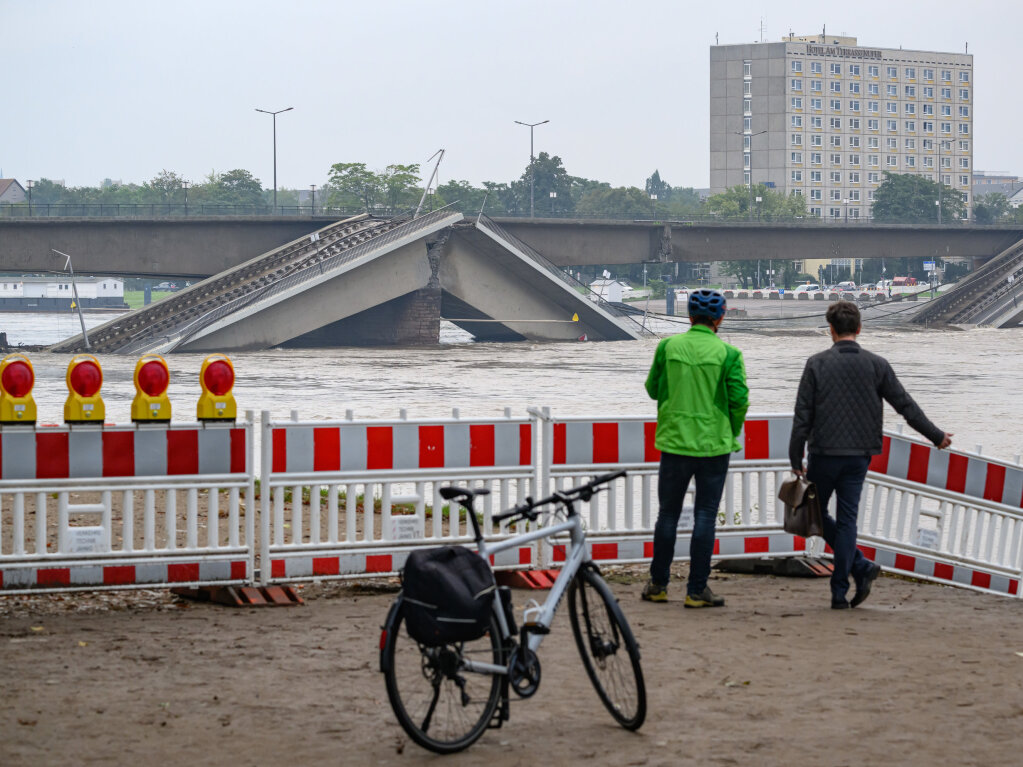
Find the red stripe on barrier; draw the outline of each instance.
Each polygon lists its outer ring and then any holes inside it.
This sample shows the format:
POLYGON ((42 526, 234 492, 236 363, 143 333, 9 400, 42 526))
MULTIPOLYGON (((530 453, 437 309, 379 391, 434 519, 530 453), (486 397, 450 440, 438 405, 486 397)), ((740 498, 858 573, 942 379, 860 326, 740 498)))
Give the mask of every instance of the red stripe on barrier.
POLYGON ((968 460, 966 456, 957 454, 950 454, 949 459, 946 489, 956 492, 964 492, 968 466, 968 460))
POLYGON ((286 561, 282 559, 271 561, 271 578, 282 578, 286 577, 286 561))
POLYGON ((134 433, 129 431, 121 432, 114 431, 102 433, 102 477, 115 477, 134 476, 135 472, 134 463, 134 433))
POLYGON ((445 459, 444 442, 444 425, 422 425, 418 427, 419 447, 419 468, 443 468, 445 459))
POLYGON ((519 438, 520 442, 519 449, 519 465, 531 465, 533 461, 532 449, 533 445, 532 438, 532 424, 520 424, 519 431, 519 438))
POLYGON ((748 460, 769 458, 770 454, 769 433, 769 423, 765 420, 746 421, 744 427, 745 438, 744 451, 744 458, 748 460))
POLYGON ((36 573, 36 586, 70 586, 70 568, 46 568, 44 569, 38 569, 36 573))
POLYGON ((617 463, 619 459, 619 446, 618 423, 594 423, 592 427, 592 446, 593 463, 617 463))
MULTIPOLYGON (((857 547, 868 560, 874 561, 876 558, 876 548, 865 546, 859 546, 857 547)), ((826 545, 826 550, 829 554, 834 552, 830 547, 826 545)))
POLYGON ((949 581, 953 580, 954 574, 954 568, 952 565, 944 563, 934 563, 934 577, 949 581))
POLYGON ((245 429, 232 429, 230 433, 230 473, 246 473, 246 468, 247 456, 246 433, 245 429))
POLYGON ((272 430, 272 471, 275 473, 285 473, 287 466, 287 436, 285 428, 277 428, 272 430))
POLYGON ((367 427, 367 470, 393 468, 393 432, 392 427, 367 427))
POLYGON ((234 561, 230 563, 231 571, 231 580, 242 580, 247 578, 247 563, 244 561, 234 561))
POLYGON ((717 540, 714 541, 714 546, 713 550, 712 555, 719 555, 720 553, 720 540, 715 539, 717 540))
POLYGON ((340 564, 339 557, 313 557, 313 575, 319 576, 328 575, 339 575, 340 569, 340 564))
POLYGON ((895 568, 909 572, 913 572, 915 569, 916 558, 912 556, 904 554, 896 554, 895 559, 895 568))
POLYGON ((176 564, 169 564, 167 568, 168 572, 168 582, 179 582, 198 581, 200 578, 200 570, 199 563, 180 563, 176 564))
POLYGON ((532 560, 532 550, 528 547, 523 547, 519 549, 519 565, 527 565, 531 564, 532 560))
POLYGON ((566 424, 562 423, 557 423, 553 425, 553 441, 552 464, 566 464, 566 445, 567 441, 566 430, 566 424))
POLYGON ((890 437, 885 436, 883 439, 883 448, 880 454, 873 456, 869 465, 869 470, 878 473, 887 474, 891 440, 890 437))
POLYGON ((1001 503, 1003 496, 1006 471, 1005 467, 997 464, 989 463, 987 466, 987 470, 985 486, 983 497, 988 500, 1001 503))
POLYGON ((4 588, 3 587, 3 579, 4 573, 1 569, 0 572, 0 589, 4 588))
POLYGON ((975 571, 971 575, 971 585, 982 588, 991 588, 991 574, 975 571))
POLYGON ((313 471, 340 471, 341 450, 340 439, 340 429, 336 427, 322 427, 313 429, 314 446, 313 465, 313 471))
POLYGON ((652 558, 654 550, 654 545, 652 541, 644 541, 644 557, 648 558, 652 558))
POLYGON ((926 484, 928 467, 931 450, 930 446, 914 443, 910 447, 910 453, 906 480, 926 484))
POLYGON ((805 550, 806 546, 806 540, 803 536, 793 535, 793 546, 794 550, 805 550))
POLYGON ((493 424, 474 424, 469 427, 470 441, 469 465, 473 467, 478 466, 495 466, 495 428, 493 424))
POLYGON ((644 460, 647 462, 658 462, 660 459, 660 452, 655 445, 657 424, 654 422, 644 422, 644 460))
POLYGON ((167 475, 186 475, 199 473, 198 453, 198 430, 172 431, 167 431, 167 475))
MULTIPOLYGON (((1010 580, 1009 584, 1008 593, 1011 595, 1016 595, 1018 591, 1019 583, 1017 580, 1010 580)), ((2 587, 2 582, 0 582, 0 587, 2 587)))
POLYGON ((68 433, 54 433, 36 432, 36 479, 69 478, 69 454, 68 433))
POLYGON ((834 554, 833 550, 830 545, 829 545, 825 543, 824 551, 828 554, 834 554))
POLYGON ((554 561, 558 562, 562 562, 566 561, 567 552, 566 551, 566 546, 562 545, 555 545, 552 547, 553 551, 553 557, 554 561))
POLYGON ((618 543, 594 543, 591 547, 591 557, 594 559, 618 559, 618 543))
POLYGON ((104 585, 130 585, 135 583, 135 567, 129 565, 125 566, 107 566, 103 568, 103 581, 104 585))
POLYGON ((765 553, 769 552, 769 539, 766 537, 749 537, 744 540, 744 549, 745 553, 765 553))
POLYGON ((392 572, 392 555, 366 555, 366 572, 392 572))

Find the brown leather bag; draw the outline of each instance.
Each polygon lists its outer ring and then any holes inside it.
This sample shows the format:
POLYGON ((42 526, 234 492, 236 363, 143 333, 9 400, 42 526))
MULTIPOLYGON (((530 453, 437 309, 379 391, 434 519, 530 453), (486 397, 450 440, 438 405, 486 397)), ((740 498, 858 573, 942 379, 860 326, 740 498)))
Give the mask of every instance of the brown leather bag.
POLYGON ((823 536, 822 512, 815 484, 799 477, 781 483, 778 497, 784 504, 784 520, 783 527, 786 532, 804 537, 823 536))

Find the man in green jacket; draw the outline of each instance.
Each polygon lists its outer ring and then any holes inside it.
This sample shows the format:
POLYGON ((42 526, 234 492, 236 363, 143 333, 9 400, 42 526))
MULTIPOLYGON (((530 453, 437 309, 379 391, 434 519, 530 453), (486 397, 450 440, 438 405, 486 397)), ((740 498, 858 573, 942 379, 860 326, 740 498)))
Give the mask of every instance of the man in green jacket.
POLYGON ((725 599, 714 594, 707 584, 715 538, 715 527, 721 496, 728 473, 730 453, 740 449, 738 439, 749 404, 742 353, 716 336, 725 313, 726 301, 719 291, 703 289, 691 292, 687 308, 692 326, 688 332, 663 339, 658 345, 645 387, 650 397, 659 401, 655 446, 661 453, 658 481, 659 511, 654 533, 654 551, 650 570, 651 578, 641 595, 645 601, 666 602, 671 563, 674 557, 678 523, 690 481, 696 479, 693 528, 690 546, 690 569, 685 604, 687 608, 722 606, 725 599))

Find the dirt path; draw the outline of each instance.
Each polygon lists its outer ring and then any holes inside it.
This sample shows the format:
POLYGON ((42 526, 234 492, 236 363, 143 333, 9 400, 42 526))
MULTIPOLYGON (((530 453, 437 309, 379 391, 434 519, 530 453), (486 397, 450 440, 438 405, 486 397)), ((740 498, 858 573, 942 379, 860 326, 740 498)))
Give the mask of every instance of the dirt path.
MULTIPOLYGON (((543 686, 532 700, 512 703, 512 721, 460 755, 438 759, 407 741, 391 713, 377 665, 378 630, 393 595, 377 586, 307 586, 305 607, 243 610, 178 602, 164 592, 0 599, 0 765, 186 765, 434 764, 767 765, 1019 765, 1023 713, 1023 601, 889 578, 879 580, 869 601, 855 611, 830 611, 826 581, 715 574, 713 587, 729 599, 724 610, 682 610, 680 585, 674 585, 668 605, 642 603, 640 578, 622 577, 613 585, 641 643, 650 709, 646 723, 637 735, 618 728, 594 695, 578 658, 564 609, 542 650, 543 686)), ((527 594, 516 591, 517 606, 527 594)))

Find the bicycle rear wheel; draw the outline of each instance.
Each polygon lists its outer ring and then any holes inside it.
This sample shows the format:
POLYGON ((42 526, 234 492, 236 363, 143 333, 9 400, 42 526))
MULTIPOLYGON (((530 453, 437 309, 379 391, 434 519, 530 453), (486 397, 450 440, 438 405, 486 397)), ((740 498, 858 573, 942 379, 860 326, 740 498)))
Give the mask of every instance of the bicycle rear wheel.
POLYGON ((467 660, 503 665, 503 654, 497 623, 492 615, 489 632, 478 640, 435 647, 420 645, 408 633, 402 608, 400 604, 395 614, 389 618, 382 648, 382 663, 389 700, 400 725, 416 743, 436 753, 452 753, 466 748, 478 739, 490 723, 501 697, 502 679, 499 675, 469 671, 464 667, 467 660))
POLYGON ((587 672, 601 700, 617 722, 627 729, 637 730, 645 720, 646 706, 645 686, 641 668, 639 648, 621 609, 607 585, 596 571, 583 566, 570 586, 568 600, 573 634, 587 672))

